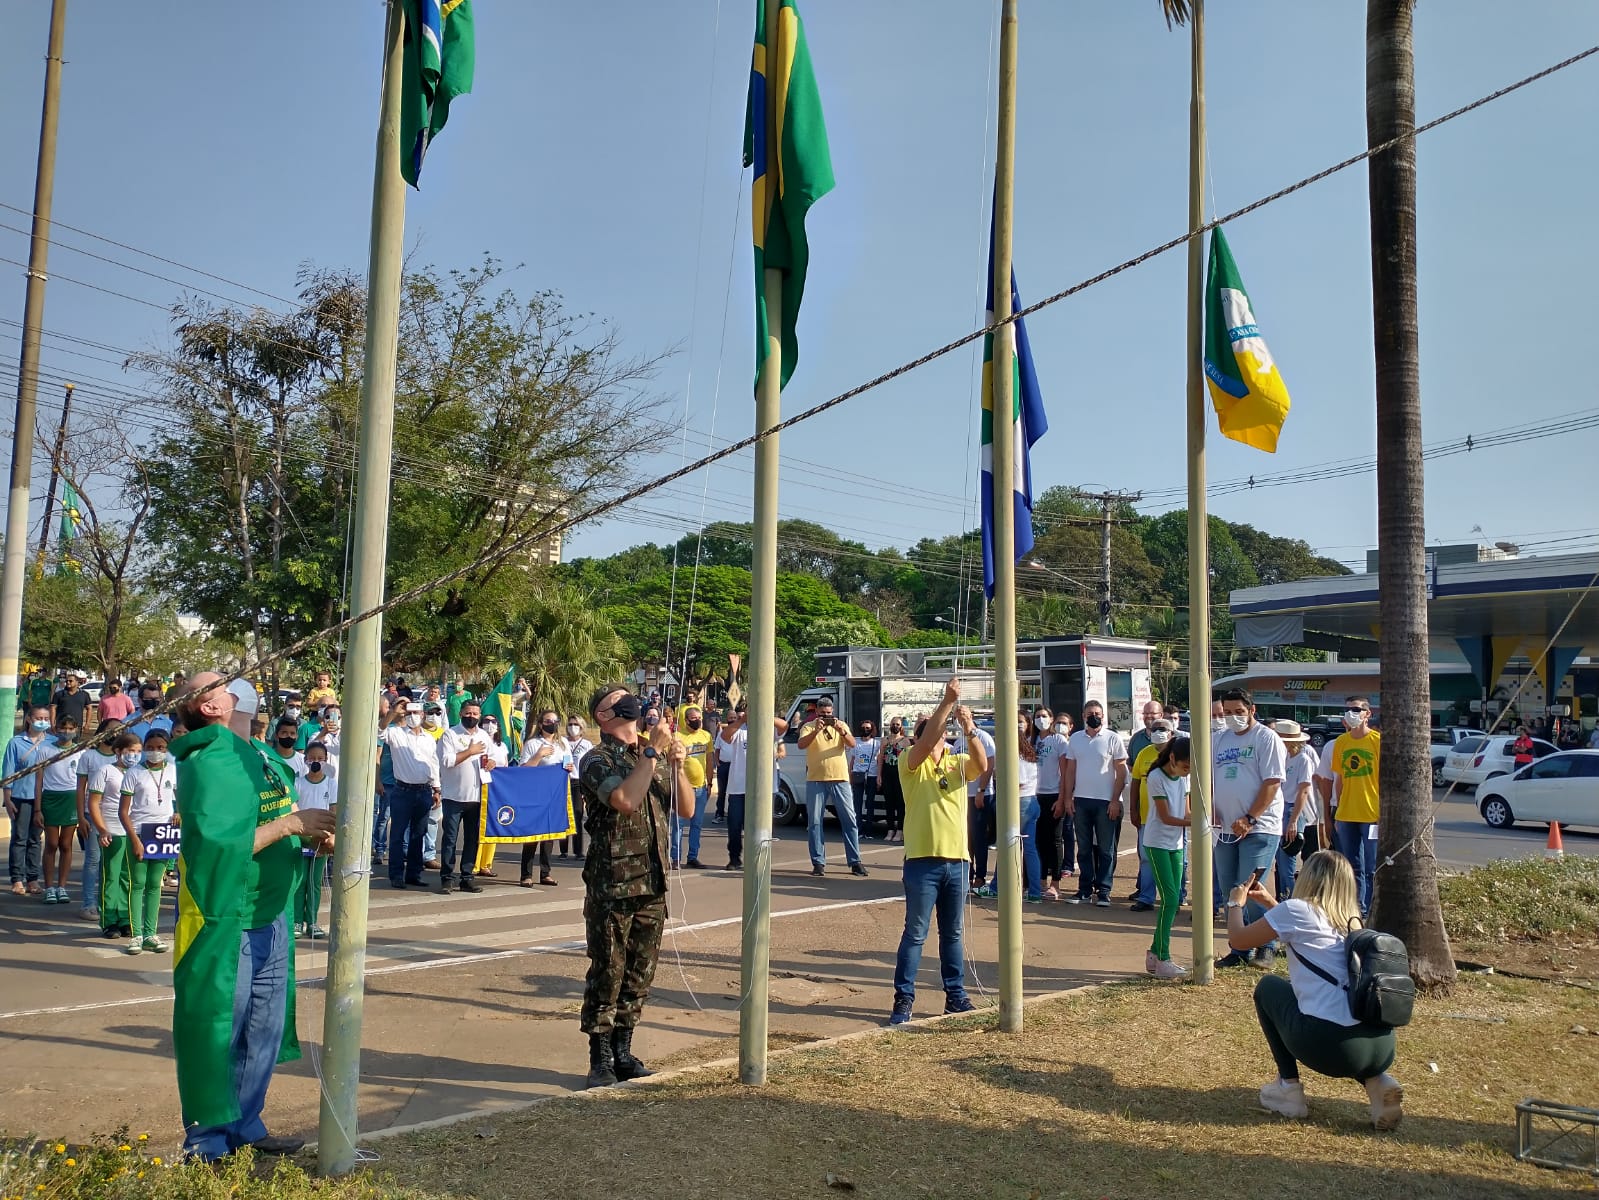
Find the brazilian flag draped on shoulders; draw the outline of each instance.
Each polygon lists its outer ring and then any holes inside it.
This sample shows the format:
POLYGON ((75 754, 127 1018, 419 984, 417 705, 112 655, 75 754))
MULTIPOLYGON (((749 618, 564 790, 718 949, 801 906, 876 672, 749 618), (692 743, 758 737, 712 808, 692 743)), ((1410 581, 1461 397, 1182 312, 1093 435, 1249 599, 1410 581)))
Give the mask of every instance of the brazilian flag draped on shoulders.
MULTIPOLYGON (((242 933, 271 924, 287 912, 301 855, 298 838, 286 837, 255 854, 254 841, 257 827, 289 812, 296 805, 292 770, 275 752, 237 736, 223 724, 204 726, 175 739, 170 750, 179 768, 176 807, 181 816, 178 911, 174 951, 174 1049, 184 1125, 223 1125, 239 1119, 231 1042, 242 933)), ((292 943, 288 955, 287 1010, 278 1063, 301 1057, 295 1029, 295 993, 292 943)))
POLYGON ((509 667, 496 687, 482 700, 482 713, 496 717, 512 763, 519 762, 521 750, 521 731, 514 721, 516 666, 509 667))
POLYGON ((1290 407, 1289 393, 1257 324, 1249 298, 1220 226, 1211 235, 1206 295, 1204 367, 1220 430, 1226 437, 1273 454, 1290 407))
POLYGON ((416 188, 428 146, 447 123, 451 100, 472 90, 475 64, 474 22, 470 0, 404 0, 406 23, 401 123, 402 174, 406 182, 416 188))
POLYGON ((756 369, 757 379, 768 348, 769 322, 764 290, 766 268, 782 271, 781 386, 787 386, 797 362, 797 324, 808 264, 808 245, 804 224, 810 206, 835 186, 823 114, 804 31, 795 0, 779 0, 776 28, 768 28, 765 0, 756 0, 755 42, 746 116, 744 166, 753 167, 753 204, 756 319, 756 369))

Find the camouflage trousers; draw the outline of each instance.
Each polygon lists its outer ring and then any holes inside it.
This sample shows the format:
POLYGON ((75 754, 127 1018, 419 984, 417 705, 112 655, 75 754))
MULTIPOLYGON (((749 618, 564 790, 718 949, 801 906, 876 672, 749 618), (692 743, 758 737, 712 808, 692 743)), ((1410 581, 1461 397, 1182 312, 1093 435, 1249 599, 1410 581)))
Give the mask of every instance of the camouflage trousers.
POLYGON ((591 893, 586 896, 583 909, 590 966, 586 976, 580 1020, 583 1033, 608 1033, 617 1028, 631 1029, 637 1025, 654 976, 667 910, 664 896, 649 896, 619 900, 597 898, 591 893))

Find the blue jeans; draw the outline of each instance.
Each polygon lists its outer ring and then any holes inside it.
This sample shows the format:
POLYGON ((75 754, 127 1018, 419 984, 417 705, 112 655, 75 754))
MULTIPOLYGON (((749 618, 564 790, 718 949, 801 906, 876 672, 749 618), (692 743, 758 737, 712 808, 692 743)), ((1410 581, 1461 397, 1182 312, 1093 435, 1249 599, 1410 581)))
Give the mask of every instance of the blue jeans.
POLYGON ((1335 819, 1333 823, 1335 848, 1351 863, 1356 879, 1358 901, 1362 915, 1368 914, 1371 906, 1373 881, 1376 868, 1378 843, 1374 835, 1377 826, 1373 823, 1349 822, 1335 819))
POLYGON ((861 862, 855 811, 849 781, 826 782, 807 781, 807 795, 809 852, 813 867, 824 867, 826 863, 823 824, 826 808, 829 804, 833 806, 842 829, 846 858, 851 867, 861 862))
POLYGON ((1042 891, 1041 869, 1037 833, 1041 809, 1037 796, 1021 796, 1020 801, 1020 824, 1024 893, 1029 896, 1040 896, 1042 891))
POLYGON ((967 862, 928 858, 905 860, 903 874, 906 903, 905 926, 897 952, 894 989, 896 1002, 913 1000, 923 948, 933 915, 937 914, 941 976, 947 1003, 964 999, 962 923, 968 880, 967 862))
POLYGON ((694 813, 692 818, 680 818, 674 809, 671 814, 672 838, 672 861, 678 861, 683 835, 687 833, 688 847, 686 859, 698 860, 705 814, 709 798, 709 786, 694 788, 694 813))
POLYGON ((18 796, 14 790, 11 798, 18 811, 17 817, 12 823, 9 852, 10 879, 12 883, 24 882, 37 883, 42 879, 42 852, 44 828, 42 817, 41 801, 37 798, 18 796))
POLYGON ((1137 847, 1139 867, 1135 889, 1135 901, 1153 905, 1157 898, 1154 873, 1147 852, 1145 842, 1145 826, 1137 826, 1137 847))
POLYGON ((1297 855, 1290 856, 1279 849, 1275 857, 1275 869, 1276 877, 1275 898, 1280 902, 1291 897, 1296 882, 1299 859, 1297 855))
POLYGON ((433 807, 430 799, 430 805, 426 820, 423 842, 423 856, 425 861, 435 861, 438 857, 438 842, 442 817, 442 807, 433 807))
POLYGON ((232 1037, 233 1081, 241 1116, 234 1122, 219 1126, 202 1126, 185 1121, 185 1153, 211 1162, 266 1136, 267 1130, 261 1116, 284 1032, 287 999, 289 938, 286 913, 271 924, 242 933, 233 1006, 232 1037))
POLYGON ((100 872, 102 848, 97 834, 91 826, 91 831, 85 841, 81 888, 83 895, 83 909, 88 910, 99 909, 100 889, 100 872))
POLYGON ((377 789, 374 799, 371 851, 373 856, 377 857, 384 854, 388 843, 389 807, 387 789, 381 786, 377 789))
POLYGON ((1114 846, 1115 824, 1108 816, 1108 800, 1077 797, 1074 801, 1073 821, 1076 835, 1078 863, 1078 896, 1087 898, 1097 894, 1108 899, 1113 883, 1116 863, 1114 846))
POLYGON ((388 874, 391 883, 419 883, 422 877, 424 857, 424 837, 432 804, 431 789, 427 784, 396 783, 389 793, 390 816, 388 874))
MULTIPOLYGON (((1255 870, 1269 868, 1280 843, 1279 835, 1266 833, 1251 833, 1236 841, 1230 841, 1225 838, 1217 842, 1214 848, 1215 875, 1223 900, 1236 887, 1245 883, 1255 870)), ((1264 910, 1253 900, 1246 902, 1245 913, 1246 921, 1254 921, 1264 914, 1264 910)))

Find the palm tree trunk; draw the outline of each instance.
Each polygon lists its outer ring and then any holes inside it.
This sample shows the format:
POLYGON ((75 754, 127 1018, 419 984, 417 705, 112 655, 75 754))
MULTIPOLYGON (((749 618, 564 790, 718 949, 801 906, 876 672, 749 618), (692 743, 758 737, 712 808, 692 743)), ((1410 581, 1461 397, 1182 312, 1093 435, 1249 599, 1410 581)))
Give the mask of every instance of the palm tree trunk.
MULTIPOLYGON (((1430 668, 1425 580, 1425 524, 1418 345, 1416 164, 1413 139, 1368 161, 1376 375, 1382 745, 1380 772, 1381 820, 1373 924, 1402 938, 1409 950, 1417 986, 1434 992, 1452 989, 1455 970, 1441 913, 1432 840, 1430 668)), ((1414 129, 1413 0, 1367 0, 1367 145, 1377 145, 1414 129)))

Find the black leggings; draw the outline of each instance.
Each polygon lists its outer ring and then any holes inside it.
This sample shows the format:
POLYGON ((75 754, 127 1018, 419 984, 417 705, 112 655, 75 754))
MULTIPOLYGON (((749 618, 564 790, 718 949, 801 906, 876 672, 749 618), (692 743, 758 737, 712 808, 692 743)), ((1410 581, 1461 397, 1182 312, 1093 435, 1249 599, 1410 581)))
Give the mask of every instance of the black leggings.
POLYGON ((1282 1080, 1297 1080, 1301 1063, 1320 1074, 1334 1078, 1351 1078, 1361 1082, 1385 1072, 1395 1059, 1396 1046, 1394 1030, 1368 1025, 1345 1026, 1303 1013, 1288 978, 1267 974, 1255 985, 1254 1002, 1259 1021, 1282 1080))
POLYGON ((994 797, 989 794, 968 797, 968 831, 973 875, 976 880, 983 881, 987 879, 988 854, 990 845, 996 838, 996 821, 994 797), (975 802, 981 798, 983 803, 980 809, 975 802))
POLYGON ((885 770, 882 782, 882 793, 885 803, 888 832, 898 832, 903 829, 905 806, 902 785, 896 767, 885 770))
POLYGON ((1041 793, 1037 797, 1041 807, 1036 837, 1041 869, 1041 878, 1047 883, 1060 878, 1075 866, 1075 833, 1072 820, 1054 816, 1054 807, 1059 798, 1058 794, 1041 793))

